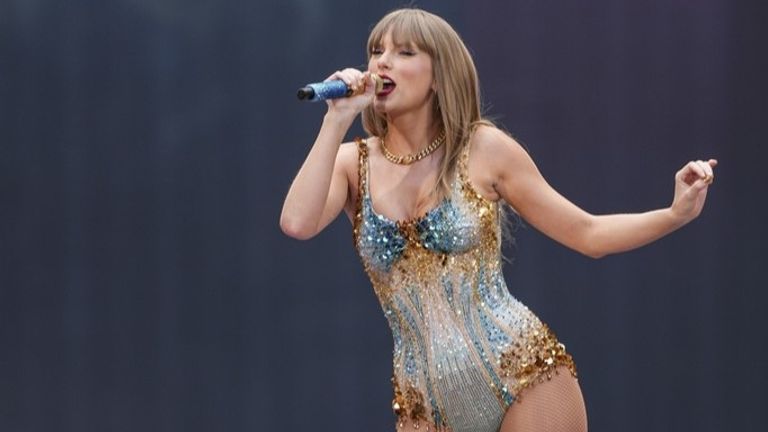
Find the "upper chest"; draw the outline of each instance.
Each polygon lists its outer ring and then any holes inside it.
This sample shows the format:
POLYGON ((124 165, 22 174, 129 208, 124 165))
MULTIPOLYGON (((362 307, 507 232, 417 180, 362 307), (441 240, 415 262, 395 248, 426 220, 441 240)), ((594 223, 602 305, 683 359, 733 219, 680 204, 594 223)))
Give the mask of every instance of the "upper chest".
MULTIPOLYGON (((494 188, 495 181, 487 169, 484 170, 480 161, 473 159, 471 154, 464 155, 464 159, 455 167, 454 172, 446 173, 442 181, 448 189, 439 190, 437 186, 440 179, 440 160, 436 158, 405 166, 395 164, 385 159, 378 146, 375 144, 369 145, 363 168, 366 178, 367 193, 376 212, 394 221, 406 221, 421 217, 439 206, 440 202, 451 194, 452 190, 460 181, 460 176, 478 194, 487 201, 496 201, 500 198, 494 188)), ((353 202, 357 200, 358 189, 359 167, 353 170, 352 195, 353 202)))
POLYGON ((367 173, 367 192, 377 213, 384 215, 388 218, 395 221, 411 220, 422 216, 438 206, 442 197, 438 191, 439 167, 435 162, 406 166, 395 165, 381 157, 375 155, 370 158, 367 173))

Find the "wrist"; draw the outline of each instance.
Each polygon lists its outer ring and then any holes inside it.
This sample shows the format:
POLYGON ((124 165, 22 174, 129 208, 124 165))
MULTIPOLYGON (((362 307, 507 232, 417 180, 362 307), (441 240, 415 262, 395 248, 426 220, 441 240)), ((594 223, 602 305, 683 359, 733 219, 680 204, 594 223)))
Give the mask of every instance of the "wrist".
POLYGON ((672 224, 674 228, 678 228, 686 224, 693 219, 684 214, 676 210, 675 206, 673 205, 665 209, 665 211, 672 224))
POLYGON ((357 114, 351 114, 337 111, 333 110, 329 110, 324 117, 323 123, 337 126, 347 128, 351 126, 357 114))

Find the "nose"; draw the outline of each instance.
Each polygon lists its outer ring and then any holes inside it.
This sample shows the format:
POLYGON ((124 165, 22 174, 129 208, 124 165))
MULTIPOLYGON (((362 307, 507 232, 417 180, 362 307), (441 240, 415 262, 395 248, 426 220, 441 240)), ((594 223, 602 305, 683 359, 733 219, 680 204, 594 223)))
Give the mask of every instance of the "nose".
POLYGON ((389 51, 384 51, 386 52, 381 53, 376 61, 376 63, 377 67, 381 70, 386 70, 390 68, 389 51))

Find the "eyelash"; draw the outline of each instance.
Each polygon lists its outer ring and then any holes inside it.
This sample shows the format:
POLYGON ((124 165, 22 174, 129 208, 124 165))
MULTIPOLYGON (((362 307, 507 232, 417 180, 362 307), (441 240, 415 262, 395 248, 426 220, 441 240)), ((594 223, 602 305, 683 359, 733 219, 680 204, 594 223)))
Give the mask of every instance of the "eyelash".
MULTIPOLYGON (((416 53, 414 51, 406 50, 402 50, 398 53, 408 56, 414 56, 416 53)), ((372 56, 381 55, 383 51, 380 49, 374 49, 370 52, 372 56)))

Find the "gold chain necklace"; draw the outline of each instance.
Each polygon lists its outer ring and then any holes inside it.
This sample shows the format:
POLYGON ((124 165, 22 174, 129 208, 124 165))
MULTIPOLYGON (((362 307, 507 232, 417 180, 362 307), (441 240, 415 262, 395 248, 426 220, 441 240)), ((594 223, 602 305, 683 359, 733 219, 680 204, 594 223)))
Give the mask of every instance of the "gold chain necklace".
POLYGON ((385 158, 392 163, 403 165, 409 165, 424 158, 432 153, 442 145, 445 141, 445 132, 441 131, 440 133, 431 143, 416 154, 398 155, 393 154, 386 146, 384 137, 381 138, 381 145, 385 158))

